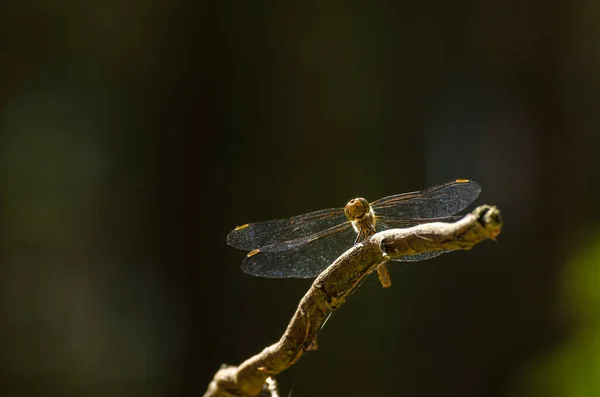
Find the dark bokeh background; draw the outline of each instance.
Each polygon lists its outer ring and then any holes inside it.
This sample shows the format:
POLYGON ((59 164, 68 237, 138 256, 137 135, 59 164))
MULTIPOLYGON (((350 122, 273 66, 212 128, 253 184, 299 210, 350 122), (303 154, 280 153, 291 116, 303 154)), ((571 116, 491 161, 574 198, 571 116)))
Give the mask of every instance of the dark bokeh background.
POLYGON ((498 243, 486 242, 469 252, 452 253, 424 263, 391 265, 393 288, 384 291, 372 277, 329 322, 319 338, 320 348, 280 377, 284 395, 293 386, 293 396, 597 396, 600 389, 600 216, 598 209, 600 129, 600 3, 590 0, 559 1, 307 2, 166 1, 20 1, 0 4, 0 396, 199 396, 222 363, 237 364, 278 339, 311 280, 271 280, 248 276, 238 269, 244 253, 225 246, 225 236, 236 224, 295 215, 317 209, 342 206, 355 195, 370 199, 423 188, 459 177, 475 179, 484 187, 478 202, 500 206, 506 225, 498 243))

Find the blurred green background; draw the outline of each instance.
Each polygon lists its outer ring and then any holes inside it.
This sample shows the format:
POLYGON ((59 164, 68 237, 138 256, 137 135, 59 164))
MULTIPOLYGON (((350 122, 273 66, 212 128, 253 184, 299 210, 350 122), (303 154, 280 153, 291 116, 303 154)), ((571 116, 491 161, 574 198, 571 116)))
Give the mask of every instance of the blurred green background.
POLYGON ((502 210, 506 225, 497 243, 485 242, 469 252, 450 253, 430 261, 390 266, 393 288, 384 291, 372 276, 330 320, 318 339, 320 348, 279 377, 284 395, 293 387, 293 396, 519 396, 588 397, 600 395, 600 177, 600 3, 589 0, 408 2, 371 1, 269 2, 167 0, 131 1, 21 0, 0 4, 0 396, 201 396, 221 363, 237 364, 278 339, 312 280, 268 280, 246 275, 238 268, 245 253, 225 246, 225 236, 235 225, 341 206, 357 195, 372 200, 388 195, 417 190, 458 178, 472 178, 484 188, 477 204, 495 204, 502 210))

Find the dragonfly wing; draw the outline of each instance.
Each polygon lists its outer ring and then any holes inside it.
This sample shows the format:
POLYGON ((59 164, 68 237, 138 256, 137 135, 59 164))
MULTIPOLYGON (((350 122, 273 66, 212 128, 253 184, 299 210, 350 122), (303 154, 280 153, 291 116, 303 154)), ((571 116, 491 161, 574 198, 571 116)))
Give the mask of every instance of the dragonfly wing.
POLYGON ((383 198, 376 201, 371 204, 376 216, 386 216, 397 217, 407 219, 423 219, 420 223, 431 222, 430 218, 438 218, 450 216, 462 210, 472 203, 477 197, 482 189, 476 182, 467 180, 456 180, 451 182, 433 187, 420 191, 396 195, 383 198))
POLYGON ((241 266, 242 270, 250 275, 273 278, 312 278, 317 276, 345 251, 352 247, 356 234, 349 222, 340 226, 336 232, 327 234, 315 239, 311 239, 302 245, 296 245, 289 249, 275 252, 261 251, 244 259, 241 266))
POLYGON ((376 216, 376 230, 377 232, 389 229, 398 228, 406 228, 425 223, 438 222, 452 222, 457 221, 462 218, 462 216, 458 216, 453 216, 436 217, 426 218, 407 218, 391 216, 376 216))
POLYGON ((292 239, 288 239, 276 243, 261 247, 259 250, 265 252, 282 252, 298 248, 316 241, 316 240, 326 238, 342 232, 351 226, 350 222, 345 222, 309 235, 292 239))
POLYGON ((449 252, 451 252, 454 250, 443 250, 439 251, 431 252, 420 253, 422 254, 410 255, 404 256, 396 259, 392 259, 395 261, 408 262, 414 262, 426 260, 430 259, 449 252))
POLYGON ((260 249, 267 246, 275 246, 279 243, 291 240, 296 240, 335 226, 347 221, 342 209, 327 209, 306 214, 286 219, 282 219, 248 224, 236 227, 227 237, 227 244, 235 248, 246 250, 260 249))
MULTIPOLYGON (((461 216, 445 216, 447 217, 423 219, 408 219, 393 217, 377 217, 376 230, 377 232, 394 228, 405 228, 428 222, 450 222, 458 220, 462 218, 461 216)), ((454 251, 452 250, 440 250, 442 251, 427 252, 414 255, 409 255, 394 259, 394 261, 411 262, 415 262, 430 259, 446 253, 454 251)))

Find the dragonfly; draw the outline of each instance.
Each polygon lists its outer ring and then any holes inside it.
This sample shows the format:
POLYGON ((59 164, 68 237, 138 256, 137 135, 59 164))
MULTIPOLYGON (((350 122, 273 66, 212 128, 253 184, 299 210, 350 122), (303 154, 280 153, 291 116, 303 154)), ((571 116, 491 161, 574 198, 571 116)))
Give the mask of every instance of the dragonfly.
MULTIPOLYGON (((315 278, 344 252, 356 244, 364 241, 377 232, 393 228, 405 228, 425 223, 454 221, 461 217, 455 215, 470 205, 479 195, 481 188, 476 182, 466 179, 457 179, 452 181, 423 190, 385 197, 370 203, 363 198, 356 198, 349 201, 344 208, 333 208, 308 213, 290 218, 245 224, 236 227, 227 235, 227 244, 238 249, 249 251, 241 266, 244 272, 256 276, 274 278, 315 278)), ((419 261, 429 259, 450 251, 445 250, 404 256, 394 260, 409 262, 419 261)))

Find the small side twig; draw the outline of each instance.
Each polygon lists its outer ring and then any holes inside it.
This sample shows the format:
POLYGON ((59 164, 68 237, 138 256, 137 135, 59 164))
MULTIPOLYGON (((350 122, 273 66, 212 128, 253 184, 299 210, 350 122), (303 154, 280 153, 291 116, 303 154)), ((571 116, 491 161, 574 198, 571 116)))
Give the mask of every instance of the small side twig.
POLYGON ((290 367, 306 352, 317 348, 316 335, 328 314, 341 306, 345 300, 360 284, 362 280, 380 265, 392 259, 408 255, 444 250, 467 250, 487 239, 495 240, 502 227, 500 212, 496 207, 484 205, 477 208, 459 221, 452 223, 430 223, 404 229, 392 229, 375 234, 368 240, 351 248, 335 260, 333 264, 317 277, 308 291, 300 302, 294 315, 280 340, 237 366, 223 366, 218 370, 203 397, 258 396, 268 378, 277 374, 290 367))

